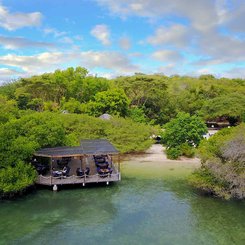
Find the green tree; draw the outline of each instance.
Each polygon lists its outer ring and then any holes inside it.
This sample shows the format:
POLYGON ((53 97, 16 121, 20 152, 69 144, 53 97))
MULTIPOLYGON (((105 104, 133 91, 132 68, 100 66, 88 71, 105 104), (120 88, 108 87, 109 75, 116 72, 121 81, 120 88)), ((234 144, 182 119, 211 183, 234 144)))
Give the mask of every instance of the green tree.
POLYGON ((179 156, 183 154, 187 155, 187 152, 191 152, 190 148, 198 146, 200 142, 203 138, 203 134, 207 133, 207 128, 205 124, 202 119, 196 116, 191 116, 187 113, 179 113, 176 118, 171 120, 170 122, 165 125, 165 128, 162 134, 163 141, 167 148, 167 155, 171 158, 177 159, 179 154, 179 156))
POLYGON ((89 103, 88 104, 87 111, 90 115, 99 116, 102 114, 107 113, 112 115, 116 115, 124 117, 127 115, 128 111, 129 104, 129 100, 128 98, 122 89, 113 89, 106 91, 97 93, 95 96, 95 100, 89 103))
POLYGON ((169 106, 169 97, 166 91, 167 89, 167 82, 168 78, 166 76, 158 75, 153 75, 137 74, 130 77, 120 77, 114 80, 116 85, 123 88, 126 94, 131 102, 130 106, 133 108, 136 107, 144 109, 144 114, 151 120, 155 120, 157 123, 162 124, 168 120, 169 112, 173 111, 166 108, 169 106))
POLYGON ((132 107, 131 109, 130 107, 129 114, 128 112, 130 118, 134 121, 137 122, 142 123, 146 123, 147 121, 146 115, 144 114, 144 110, 141 108, 136 107, 132 107))
POLYGON ((223 95, 207 101, 206 102, 203 108, 203 113, 207 119, 215 119, 221 117, 225 117, 232 125, 237 122, 242 120, 243 116, 245 113, 245 95, 241 94, 242 93, 237 93, 235 94, 223 95))
POLYGON ((31 158, 34 151, 42 147, 49 147, 60 146, 64 145, 65 139, 65 131, 60 117, 56 114, 47 112, 41 113, 36 112, 31 114, 22 116, 20 119, 13 119, 6 123, 0 126, 0 167, 2 166, 15 165, 19 161, 28 162, 31 158))
POLYGON ((15 100, 6 100, 8 99, 4 96, 0 95, 0 124, 4 124, 5 123, 11 119, 12 119, 19 115, 18 111, 17 104, 15 100))
POLYGON ((190 179, 191 185, 207 193, 227 199, 233 198, 244 199, 245 197, 245 188, 244 190, 245 182, 245 124, 242 124, 237 127, 222 129, 208 140, 203 140, 199 148, 199 152, 202 162, 202 167, 193 173, 190 179))
POLYGON ((10 197, 20 193, 24 191, 25 189, 31 185, 33 185, 37 176, 36 172, 33 167, 29 164, 25 164, 22 162, 18 162, 14 167, 10 166, 7 167, 3 169, 0 169, 0 196, 6 197, 10 197))
POLYGON ((207 129, 205 124, 202 120, 202 119, 196 116, 190 116, 190 114, 186 113, 179 113, 176 118, 171 120, 170 122, 165 125, 165 129, 162 134, 163 140, 167 147, 176 147, 181 145, 182 144, 186 143, 191 146, 196 145, 194 146, 198 146, 200 142, 203 138, 203 134, 207 133, 207 129))
POLYGON ((67 110, 70 113, 78 113, 78 114, 82 112, 82 104, 80 102, 73 98, 69 99, 67 102, 63 102, 62 104, 62 108, 63 110, 67 110))

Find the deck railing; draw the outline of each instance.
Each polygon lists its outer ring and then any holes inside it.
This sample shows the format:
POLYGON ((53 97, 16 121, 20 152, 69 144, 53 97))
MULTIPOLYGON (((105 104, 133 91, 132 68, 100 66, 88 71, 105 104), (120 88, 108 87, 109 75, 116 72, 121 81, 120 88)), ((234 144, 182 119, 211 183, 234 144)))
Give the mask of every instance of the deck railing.
POLYGON ((79 176, 73 175, 66 177, 65 176, 59 177, 48 176, 38 175, 38 177, 36 181, 37 184, 53 186, 51 185, 75 184, 81 184, 92 183, 107 182, 111 182, 120 181, 121 179, 120 171, 116 173, 110 174, 102 176, 98 174, 85 176, 85 175, 81 177, 79 176))

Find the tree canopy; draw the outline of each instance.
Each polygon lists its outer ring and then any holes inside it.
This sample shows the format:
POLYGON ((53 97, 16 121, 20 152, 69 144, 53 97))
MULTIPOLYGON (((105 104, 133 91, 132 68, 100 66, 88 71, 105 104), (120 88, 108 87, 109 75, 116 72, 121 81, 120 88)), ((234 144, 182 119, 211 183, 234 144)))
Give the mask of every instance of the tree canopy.
POLYGON ((224 129, 220 131, 208 140, 203 140, 199 149, 199 153, 202 160, 202 168, 196 171, 190 178, 190 183, 195 187, 207 193, 215 195, 226 199, 235 198, 241 199, 245 198, 245 125, 244 123, 236 127, 224 129))
POLYGON ((162 134, 163 143, 167 146, 167 154, 169 157, 174 159, 179 157, 180 155, 184 154, 192 148, 198 146, 200 142, 203 138, 203 135, 207 132, 207 128, 204 122, 199 117, 195 116, 191 116, 187 113, 179 113, 176 118, 172 119, 171 121, 166 124, 164 130, 162 134))

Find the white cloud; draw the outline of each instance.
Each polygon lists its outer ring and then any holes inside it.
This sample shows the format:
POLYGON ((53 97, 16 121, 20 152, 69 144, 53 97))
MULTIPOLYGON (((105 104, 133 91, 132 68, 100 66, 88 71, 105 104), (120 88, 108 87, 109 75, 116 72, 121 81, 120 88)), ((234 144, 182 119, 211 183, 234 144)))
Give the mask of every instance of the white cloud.
POLYGON ((179 52, 172 50, 160 50, 156 51, 152 53, 152 57, 157 60, 165 62, 174 61, 178 61, 183 58, 182 57, 179 53, 179 52))
POLYGON ((43 30, 46 35, 51 34, 55 36, 53 37, 59 37, 64 36, 68 33, 63 31, 58 31, 57 29, 53 28, 46 28, 43 30))
POLYGON ((178 66, 174 63, 169 63, 171 64, 166 64, 168 65, 158 67, 157 72, 158 73, 163 73, 165 75, 170 76, 176 74, 178 74, 179 73, 176 68, 178 66))
POLYGON ((22 73, 15 70, 7 68, 0 68, 0 77, 3 76, 9 76, 18 75, 22 73))
POLYGON ((14 37, 0 36, 0 45, 1 45, 6 49, 12 49, 12 50, 16 49, 33 47, 46 48, 51 48, 55 46, 54 44, 46 42, 34 41, 21 37, 14 37))
POLYGON ((166 18, 172 15, 183 18, 190 22, 190 26, 199 31, 205 31, 216 28, 218 26, 225 24, 233 31, 244 32, 245 14, 245 7, 244 0, 173 0, 141 0, 137 1, 133 0, 94 0, 100 5, 109 9, 112 14, 125 18, 129 16, 138 16, 153 19, 157 19, 166 18))
POLYGON ((177 24, 176 24, 169 27, 160 27, 156 30, 154 35, 149 37, 148 36, 147 42, 153 45, 172 45, 180 47, 183 47, 187 45, 189 40, 190 39, 188 30, 185 26, 177 24))
POLYGON ((110 31, 107 25, 101 24, 102 25, 97 25, 92 29, 90 33, 91 33, 91 35, 98 39, 103 45, 109 45, 111 44, 110 37, 110 31))
POLYGON ((120 53, 116 52, 104 52, 86 51, 88 52, 84 52, 80 53, 81 60, 81 64, 82 64, 86 67, 93 68, 98 67, 102 68, 109 69, 119 72, 126 72, 124 73, 133 72, 139 70, 139 68, 135 65, 131 64, 130 60, 124 55, 120 53))
POLYGON ((64 37, 60 39, 60 42, 67 44, 73 44, 74 42, 72 38, 68 37, 64 37))
POLYGON ((131 48, 131 43, 130 39, 126 37, 122 37, 121 39, 120 37, 119 43, 120 47, 125 50, 127 50, 131 48))
POLYGON ((11 81, 11 80, 19 77, 24 73, 14 70, 15 69, 4 68, 0 68, 0 86, 2 82, 11 81))
POLYGON ((240 0, 232 1, 232 5, 226 0, 216 0, 216 6, 217 12, 219 16, 219 24, 222 25, 226 26, 227 28, 233 32, 244 32, 245 14, 245 5, 243 0, 240 0))
POLYGON ((27 56, 22 56, 18 55, 10 54, 4 56, 0 56, 0 63, 8 66, 15 67, 16 67, 22 70, 28 74, 33 74, 52 70, 59 67, 62 63, 69 60, 69 59, 65 54, 58 52, 44 52, 46 53, 41 53, 37 55, 27 56))
POLYGON ((211 33, 208 33, 204 36, 200 36, 199 48, 198 52, 211 58, 205 60, 201 60, 196 64, 203 65, 211 65, 225 63, 237 62, 241 61, 245 61, 245 42, 235 38, 231 36, 226 36, 213 32, 209 32, 211 33))
POLYGON ((4 27, 3 28, 8 30, 11 31, 25 27, 35 26, 39 26, 41 23, 42 15, 40 12, 26 13, 10 13, 8 9, 0 4, 0 27, 4 27))
POLYGON ((227 70, 222 74, 223 77, 234 78, 243 78, 244 80, 245 76, 245 64, 243 67, 239 66, 238 67, 227 70))
POLYGON ((132 15, 150 18, 161 18, 173 14, 179 17, 185 18, 190 21, 193 26, 194 27, 199 30, 203 30, 208 29, 214 26, 219 20, 219 16, 217 15, 213 0, 150 0, 141 0, 136 3, 135 0, 116 0, 118 1, 110 0, 96 0, 96 2, 103 6, 108 8, 113 14, 123 17, 131 16, 132 15))
POLYGON ((132 64, 130 60, 124 55, 120 53, 114 52, 103 52, 95 51, 79 52, 76 50, 69 52, 65 53, 59 52, 46 52, 35 55, 28 56, 24 56, 11 54, 0 56, 0 63, 6 66, 8 66, 22 70, 24 75, 29 75, 38 74, 46 72, 50 72, 56 69, 61 69, 67 67, 69 63, 82 66, 90 69, 103 68, 111 71, 114 73, 128 73, 138 71, 139 69, 136 65, 132 64))

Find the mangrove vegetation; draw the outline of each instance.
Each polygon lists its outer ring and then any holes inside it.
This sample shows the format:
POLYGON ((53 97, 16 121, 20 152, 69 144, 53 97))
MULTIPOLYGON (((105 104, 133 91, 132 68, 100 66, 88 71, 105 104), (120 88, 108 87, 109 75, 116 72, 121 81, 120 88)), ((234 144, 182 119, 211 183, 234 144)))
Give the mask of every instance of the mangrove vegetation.
POLYGON ((23 191, 34 183, 37 174, 30 164, 34 151, 44 147, 67 146, 77 146, 81 139, 91 139, 102 138, 107 139, 115 145, 121 153, 144 152, 153 142, 151 135, 161 135, 169 158, 175 159, 182 155, 193 157, 198 147, 202 161, 202 168, 192 176, 191 183, 199 188, 226 198, 231 197, 244 198, 244 140, 245 102, 245 79, 238 79, 216 78, 211 75, 203 75, 197 78, 174 76, 169 77, 162 74, 147 75, 140 73, 130 76, 123 76, 112 79, 108 79, 89 75, 88 69, 77 67, 34 76, 27 78, 21 78, 8 83, 3 83, 0 88, 0 196, 6 196, 23 191), (236 127, 224 130, 207 140, 202 140, 207 128, 205 122, 225 121, 236 127), (99 117, 104 114, 109 114, 107 120, 99 117))

